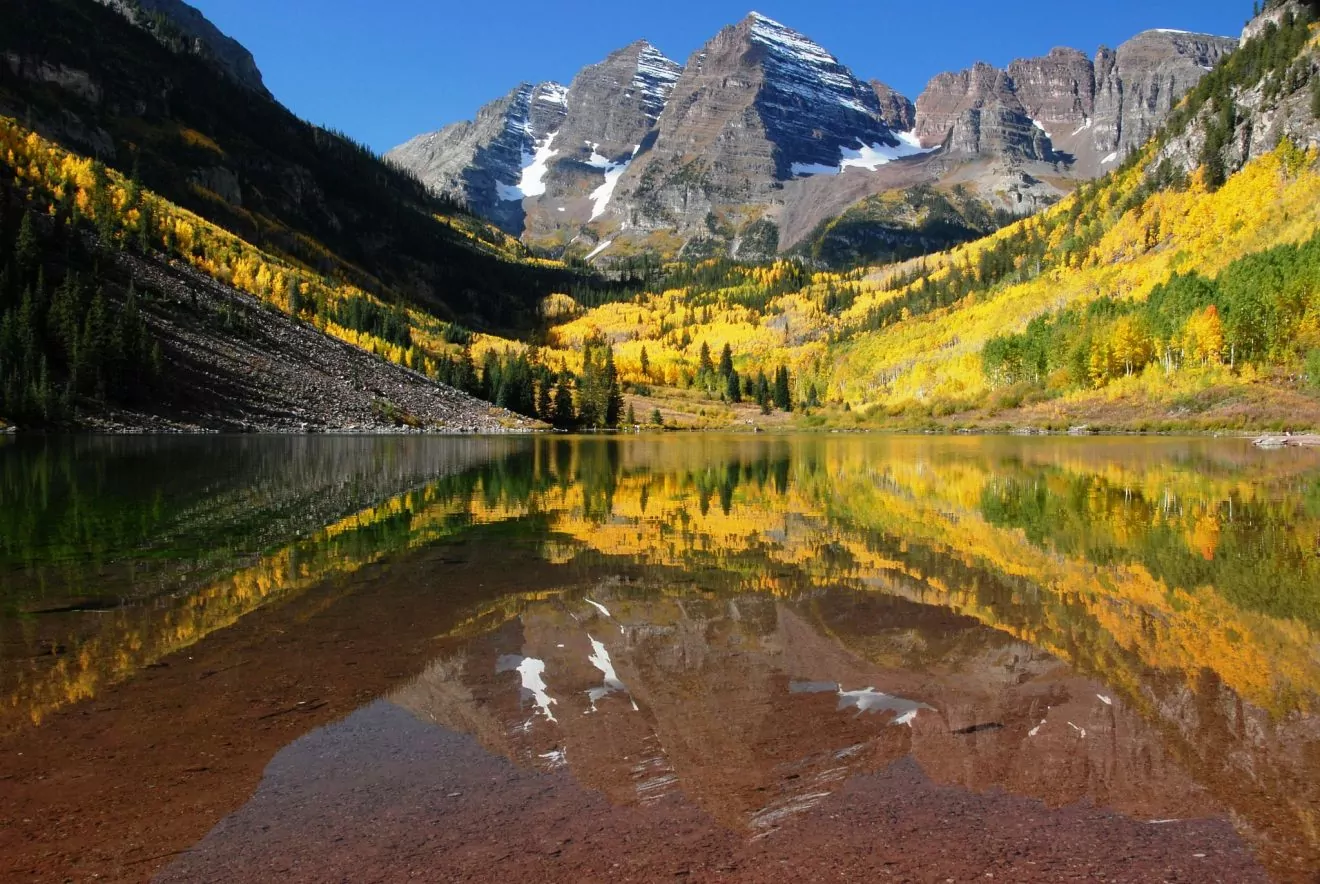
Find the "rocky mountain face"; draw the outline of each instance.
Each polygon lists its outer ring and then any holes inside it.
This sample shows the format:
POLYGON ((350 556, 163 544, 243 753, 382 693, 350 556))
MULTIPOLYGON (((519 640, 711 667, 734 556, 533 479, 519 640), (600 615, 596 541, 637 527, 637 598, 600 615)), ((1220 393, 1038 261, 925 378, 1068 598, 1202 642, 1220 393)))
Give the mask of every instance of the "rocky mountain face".
POLYGON ((580 71, 568 88, 556 83, 523 84, 507 96, 482 108, 473 122, 454 124, 432 134, 420 136, 386 154, 390 161, 412 171, 436 191, 462 199, 473 210, 511 232, 522 235, 530 223, 541 233, 553 230, 561 221, 580 224, 598 218, 611 198, 613 187, 638 151, 654 136, 655 125, 678 78, 679 66, 645 41, 639 41, 580 71))
POLYGON ((414 172, 436 191, 462 199, 473 211, 513 233, 521 233, 523 223, 522 198, 544 194, 542 180, 553 136, 566 114, 565 89, 557 84, 549 83, 539 85, 523 84, 502 98, 483 107, 474 121, 455 124, 435 133, 420 136, 389 153, 390 160, 414 172))
POLYGON ((785 182, 817 176, 835 176, 852 167, 873 169, 920 150, 892 128, 885 118, 902 119, 907 107, 892 94, 886 107, 877 88, 862 82, 821 47, 795 31, 754 13, 738 24, 724 29, 690 59, 659 122, 654 148, 638 158, 636 166, 621 182, 618 199, 604 226, 605 234, 612 230, 678 236, 689 245, 710 241, 735 243, 735 251, 773 251, 777 233, 761 223, 774 211, 785 182), (736 246, 758 227, 767 231, 740 249, 736 246))
POLYGON ((699 256, 723 253, 754 260, 790 250, 821 252, 812 239, 825 224, 859 203, 880 194, 929 185, 947 189, 959 186, 984 203, 986 213, 1026 214, 1053 203, 1079 180, 1101 176, 1151 136, 1181 97, 1238 44, 1235 39, 1160 30, 1141 33, 1115 50, 1102 47, 1093 59, 1075 49, 1059 48, 1042 57, 1017 60, 1004 71, 983 63, 935 77, 915 103, 881 82, 863 83, 827 50, 791 28, 754 13, 716 35, 681 67, 644 42, 631 45, 581 72, 566 91, 552 84, 525 87, 482 110, 474 123, 460 123, 409 142, 388 155, 394 162, 417 173, 432 189, 465 199, 473 209, 531 244, 551 251, 607 260, 642 251, 699 256), (563 96, 557 111, 529 124, 528 107, 550 106, 549 95, 563 96))
POLYGON ((1003 72, 983 63, 957 74, 941 74, 934 78, 917 102, 917 133, 925 146, 942 145, 949 157, 1001 157, 1057 163, 1073 177, 1090 179, 1117 165, 1128 153, 1145 143, 1185 93, 1238 45, 1235 39, 1164 30, 1147 31, 1122 44, 1116 52, 1102 46, 1093 60, 1073 49, 1057 48, 1044 57, 1016 60, 1003 72))
POLYGON ((134 24, 150 31, 164 43, 200 56, 211 62, 233 81, 264 95, 269 95, 252 54, 240 43, 223 33, 196 8, 180 0, 95 0, 102 4, 117 11, 134 24))

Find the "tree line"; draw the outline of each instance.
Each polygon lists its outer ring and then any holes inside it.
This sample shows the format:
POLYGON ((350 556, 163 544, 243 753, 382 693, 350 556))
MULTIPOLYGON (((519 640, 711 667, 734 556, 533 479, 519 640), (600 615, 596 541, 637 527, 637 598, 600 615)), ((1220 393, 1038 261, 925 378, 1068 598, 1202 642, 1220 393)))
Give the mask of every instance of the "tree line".
POLYGON ((535 347, 522 352, 487 350, 478 368, 469 342, 456 357, 442 357, 437 361, 433 379, 524 416, 539 419, 561 430, 617 428, 623 424, 625 416, 622 389, 612 347, 602 340, 593 338, 585 342, 582 351, 582 369, 577 374, 562 366, 557 369, 548 365, 535 347))

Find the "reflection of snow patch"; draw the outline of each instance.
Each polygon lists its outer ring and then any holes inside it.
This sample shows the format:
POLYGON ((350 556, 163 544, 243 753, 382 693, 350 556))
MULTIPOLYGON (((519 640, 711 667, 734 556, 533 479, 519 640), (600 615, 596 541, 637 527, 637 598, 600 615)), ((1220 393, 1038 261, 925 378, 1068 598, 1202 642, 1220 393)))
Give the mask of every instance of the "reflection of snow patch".
MULTIPOLYGON (((627 688, 618 676, 607 648, 602 643, 589 635, 589 639, 593 648, 594 653, 588 657, 589 662, 604 675, 603 685, 589 690, 588 694, 593 712, 597 702, 612 693, 619 692, 627 693, 627 688)), ((634 700, 632 706, 635 711, 637 706, 634 700)))
POLYGON ((532 694, 536 704, 550 722, 557 721, 550 709, 551 705, 557 704, 556 700, 548 695, 547 686, 543 678, 546 667, 545 662, 536 658, 526 657, 517 665, 517 670, 520 675, 523 689, 528 691, 532 694))
POLYGON ((852 691, 839 691, 839 711, 855 706, 859 714, 883 711, 893 712, 896 716, 891 725, 911 725, 919 711, 926 710, 933 711, 933 707, 922 703, 882 693, 872 687, 864 690, 852 691))
POLYGON ((544 177, 548 170, 548 162, 559 152, 551 148, 557 133, 553 133, 534 145, 535 150, 533 154, 523 153, 520 179, 517 185, 496 184, 500 200, 511 201, 544 195, 546 188, 544 177))

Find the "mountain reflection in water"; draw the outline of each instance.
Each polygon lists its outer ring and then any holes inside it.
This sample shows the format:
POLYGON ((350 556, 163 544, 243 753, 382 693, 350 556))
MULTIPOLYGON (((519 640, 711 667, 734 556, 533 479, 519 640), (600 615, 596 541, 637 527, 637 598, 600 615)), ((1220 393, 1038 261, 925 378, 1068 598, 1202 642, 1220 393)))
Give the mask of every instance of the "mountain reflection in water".
MULTIPOLYGON (((866 777, 899 775, 980 795, 1001 792, 1051 808, 1091 807, 1150 828, 1181 850, 1196 821, 1213 821, 1248 844, 1271 878, 1309 881, 1320 869, 1320 730, 1315 713, 1320 693, 1320 452, 1257 452, 1240 440, 1165 440, 695 436, 517 440, 457 457, 459 440, 420 441, 392 474, 399 485, 357 479, 331 518, 279 538, 264 528, 260 546, 166 596, 123 590, 124 605, 94 624, 46 626, 58 605, 39 573, 76 585, 85 559, 42 560, 42 545, 0 547, 22 593, 5 592, 25 618, 6 645, 40 657, 41 642, 77 645, 76 665, 27 666, 6 682, 9 730, 39 738, 46 717, 243 618, 260 618, 269 598, 334 582, 336 606, 383 604, 355 575, 369 563, 378 582, 434 572, 435 594, 449 593, 449 573, 434 570, 457 543, 509 562, 431 622, 432 661, 401 676, 379 701, 286 747, 255 794, 163 877, 241 877, 240 859, 258 863, 265 830, 322 832, 324 803, 287 799, 325 786, 312 744, 371 759, 429 744, 425 726, 463 735, 530 774, 564 778, 640 815, 680 806, 763 851, 849 805, 866 777), (399 726, 400 709, 425 728, 399 726)), ((371 446, 330 457, 342 440, 320 440, 310 451, 274 457, 326 464, 327 476, 368 459, 371 446)), ((308 481, 279 481, 283 468, 263 472, 262 507, 308 481)), ((32 510, 35 491, 3 469, 5 500, 32 510)), ((329 834, 299 847, 311 861, 334 854, 329 834)), ((351 776, 369 779, 393 768, 382 760, 351 776)), ((132 539, 116 555, 130 560, 145 541, 132 539)), ((242 529, 233 544, 248 551, 254 537, 242 529)))

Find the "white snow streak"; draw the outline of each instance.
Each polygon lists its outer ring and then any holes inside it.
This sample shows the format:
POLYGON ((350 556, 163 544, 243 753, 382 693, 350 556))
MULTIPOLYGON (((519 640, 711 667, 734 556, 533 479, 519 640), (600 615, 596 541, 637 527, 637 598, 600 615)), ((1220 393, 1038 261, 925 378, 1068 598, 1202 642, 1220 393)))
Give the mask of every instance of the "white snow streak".
POLYGON ((613 240, 604 240, 585 256, 585 260, 589 261, 593 258, 597 256, 610 246, 612 245, 613 240))
POLYGON ((1101 164, 1105 165, 1113 163, 1117 161, 1119 157, 1118 152, 1112 152, 1102 159, 1101 164))
POLYGON ((604 214, 619 180, 626 171, 641 145, 634 147, 631 156, 626 160, 616 163, 597 153, 598 145, 592 143, 592 153, 586 164, 603 171, 605 180, 600 186, 593 191, 590 197, 593 203, 593 213, 590 220, 596 220, 604 214))
POLYGON ((818 164, 794 163, 789 170, 794 177, 806 177, 816 175, 837 175, 849 168, 858 168, 874 172, 880 167, 896 160, 932 152, 939 148, 923 148, 919 140, 913 132, 894 132, 899 143, 893 146, 880 143, 868 145, 859 140, 856 148, 840 147, 841 160, 837 167, 818 164))
POLYGON ((1097 694, 1097 698, 1103 703, 1108 706, 1112 706, 1113 702, 1112 698, 1101 694, 1097 694))
POLYGON ((567 107, 567 103, 568 89, 560 84, 551 82, 543 85, 538 92, 536 99, 551 104, 567 107))
POLYGON ((1037 736, 1043 727, 1047 723, 1047 719, 1042 719, 1040 723, 1035 727, 1030 730, 1028 736, 1033 737, 1037 736))
POLYGON ((1069 721, 1068 725, 1078 732, 1080 737, 1084 739, 1086 736, 1086 730, 1080 727, 1069 721))
POLYGON ((523 153, 520 179, 517 185, 496 184, 500 200, 513 201, 543 195, 547 189, 543 179, 548 169, 549 160, 559 153, 552 148, 557 133, 553 133, 534 145, 535 154, 523 153))
POLYGON ((1072 136, 1076 136, 1089 129, 1093 127, 1093 120, 1089 117, 1084 117, 1084 123, 1072 133, 1072 136))
POLYGON ((585 601, 600 611, 605 617, 612 617, 611 612, 602 604, 588 598, 585 601))
POLYGON ((1044 133, 1048 137, 1052 137, 1052 136, 1042 123, 1038 121, 1033 118, 1031 121, 1034 127, 1044 133))

